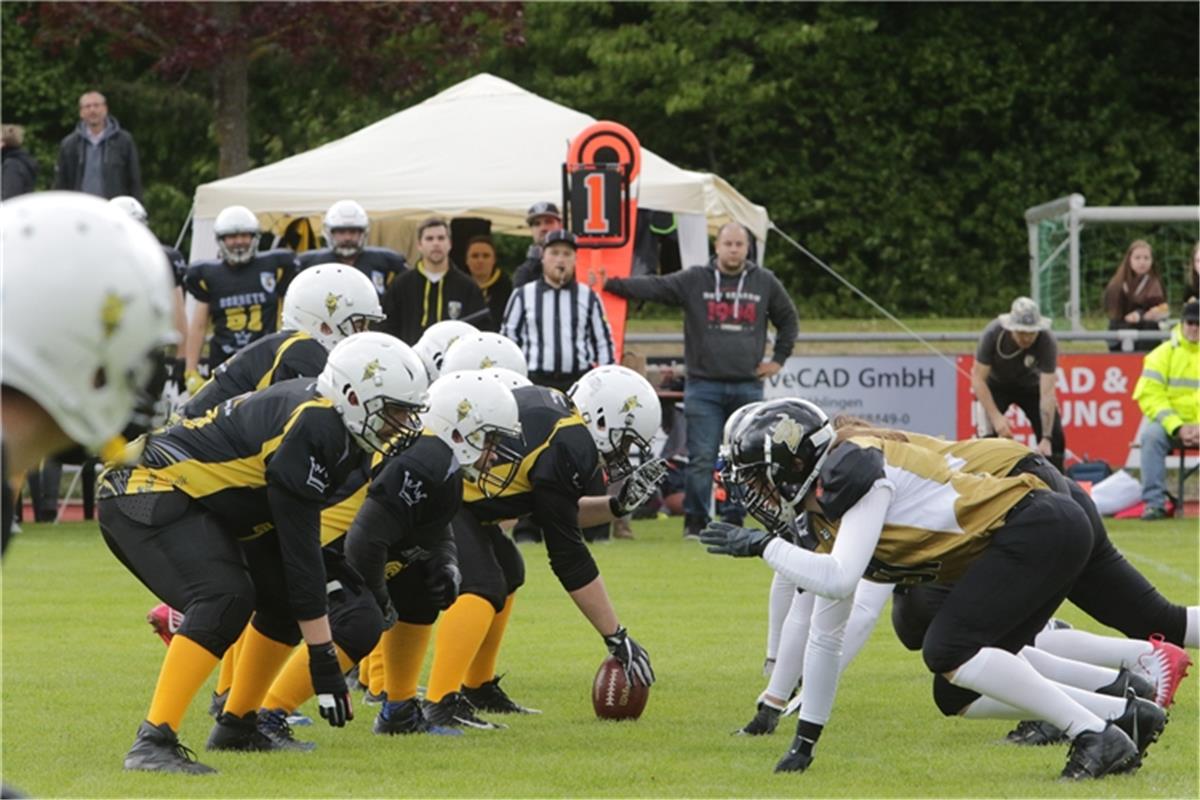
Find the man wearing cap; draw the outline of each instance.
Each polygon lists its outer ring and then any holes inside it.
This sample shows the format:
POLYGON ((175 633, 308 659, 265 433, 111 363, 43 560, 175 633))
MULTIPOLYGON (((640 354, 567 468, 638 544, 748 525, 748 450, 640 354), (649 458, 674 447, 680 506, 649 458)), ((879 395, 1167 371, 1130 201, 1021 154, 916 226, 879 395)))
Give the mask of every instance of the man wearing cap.
POLYGON ((1198 355, 1200 336, 1200 302, 1193 300, 1185 305, 1180 323, 1172 331, 1169 338, 1144 357, 1142 373, 1132 394, 1146 417, 1140 437, 1140 449, 1143 508, 1142 519, 1149 522, 1167 517, 1165 509, 1166 489, 1165 473, 1167 454, 1174 448, 1181 446, 1192 448, 1200 446, 1200 362, 1198 355))
POLYGON ((548 201, 541 201, 531 206, 527 214, 527 222, 530 227, 533 241, 528 250, 526 260, 515 269, 513 276, 514 288, 537 280, 542 275, 542 251, 547 235, 563 228, 562 217, 556 205, 548 201))
POLYGON ((1041 316, 1037 303, 1029 297, 1018 297, 1012 304, 1010 312, 1001 314, 986 327, 978 344, 972 374, 972 388, 984 411, 986 435, 1013 439, 1012 429, 1004 414, 1015 403, 1029 420, 1037 440, 1036 450, 1062 470, 1065 443, 1056 396, 1057 342, 1049 330, 1051 319, 1041 316))

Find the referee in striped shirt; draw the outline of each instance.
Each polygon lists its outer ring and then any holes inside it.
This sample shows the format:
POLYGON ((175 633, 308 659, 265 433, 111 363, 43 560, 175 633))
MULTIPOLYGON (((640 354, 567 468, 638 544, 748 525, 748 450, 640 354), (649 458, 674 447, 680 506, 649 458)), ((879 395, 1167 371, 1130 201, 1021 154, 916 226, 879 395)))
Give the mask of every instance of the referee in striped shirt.
POLYGON ((547 235, 543 249, 541 279, 516 287, 506 307, 502 333, 522 347, 528 366, 530 380, 535 384, 565 391, 585 373, 594 367, 614 363, 614 348, 611 329, 600 298, 589 286, 575 281, 576 242, 572 234, 565 230, 556 230, 547 235))

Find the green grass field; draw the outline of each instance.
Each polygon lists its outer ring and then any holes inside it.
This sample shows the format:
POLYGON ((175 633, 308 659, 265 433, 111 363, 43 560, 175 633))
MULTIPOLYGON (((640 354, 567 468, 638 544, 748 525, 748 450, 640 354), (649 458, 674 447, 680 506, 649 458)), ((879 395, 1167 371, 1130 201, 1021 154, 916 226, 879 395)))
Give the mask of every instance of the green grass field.
MULTIPOLYGON (((748 720, 760 689, 769 569, 761 563, 707 555, 699 544, 681 541, 679 520, 637 523, 636 538, 593 548, 623 621, 652 654, 658 679, 643 719, 633 723, 599 722, 591 712, 589 684, 606 651, 550 574, 542 547, 526 547, 529 581, 520 595, 501 662, 506 688, 519 700, 545 710, 542 716, 508 719, 510 729, 456 737, 378 737, 371 735, 372 710, 358 704, 358 717, 343 731, 316 726, 296 730, 320 745, 309 754, 206 754, 208 692, 194 702, 181 735, 220 775, 195 777, 125 773, 120 764, 148 704, 164 648, 142 619, 153 598, 108 552, 94 524, 26 525, 3 565, 3 775, 5 782, 40 797, 760 797, 1198 797, 1197 676, 1184 681, 1162 740, 1153 746, 1140 773, 1072 786, 1057 782, 1066 748, 1019 749, 1001 742, 1010 723, 944 719, 930 701, 930 679, 919 658, 896 643, 886 616, 857 661, 850 667, 812 769, 803 774, 774 775, 771 768, 789 743, 793 724, 785 720, 771 737, 731 737, 730 732, 748 720)), ((1198 541, 1196 520, 1151 524, 1113 523, 1112 536, 1134 564, 1176 602, 1198 603, 1198 541)), ((1101 629, 1069 605, 1058 614, 1083 629, 1101 629)))

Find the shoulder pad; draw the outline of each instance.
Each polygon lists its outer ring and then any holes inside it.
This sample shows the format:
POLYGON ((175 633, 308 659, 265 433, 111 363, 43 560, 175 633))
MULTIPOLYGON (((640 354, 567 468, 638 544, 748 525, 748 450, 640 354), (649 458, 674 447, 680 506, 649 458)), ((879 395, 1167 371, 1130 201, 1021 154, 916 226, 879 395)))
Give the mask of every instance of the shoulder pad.
POLYGON ((836 521, 871 489, 876 481, 885 476, 883 451, 878 447, 861 445, 854 442, 845 442, 835 448, 822 467, 819 484, 818 500, 824 514, 829 520, 836 521))

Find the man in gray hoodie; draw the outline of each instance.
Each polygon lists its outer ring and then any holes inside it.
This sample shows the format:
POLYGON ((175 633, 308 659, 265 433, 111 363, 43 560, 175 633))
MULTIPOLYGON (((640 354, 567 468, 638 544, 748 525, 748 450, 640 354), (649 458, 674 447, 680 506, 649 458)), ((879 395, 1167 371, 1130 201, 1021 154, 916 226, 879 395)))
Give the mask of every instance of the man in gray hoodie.
POLYGON ((798 330, 797 310, 780 281, 769 271, 748 260, 749 234, 739 223, 728 223, 719 230, 715 246, 716 255, 706 265, 693 267, 665 276, 648 276, 606 280, 604 289, 620 297, 661 302, 683 307, 685 314, 684 347, 687 376, 684 398, 689 463, 685 494, 684 538, 696 538, 709 520, 712 477, 723 427, 729 415, 744 404, 763 399, 762 380, 776 374, 791 353, 798 330), (768 321, 776 328, 776 339, 771 360, 763 361, 768 321))
POLYGON ((110 199, 117 196, 127 195, 142 200, 142 183, 138 153, 132 136, 120 126, 115 118, 109 116, 105 97, 97 91, 88 91, 79 99, 80 121, 75 130, 62 141, 57 162, 54 188, 82 192, 110 199))

